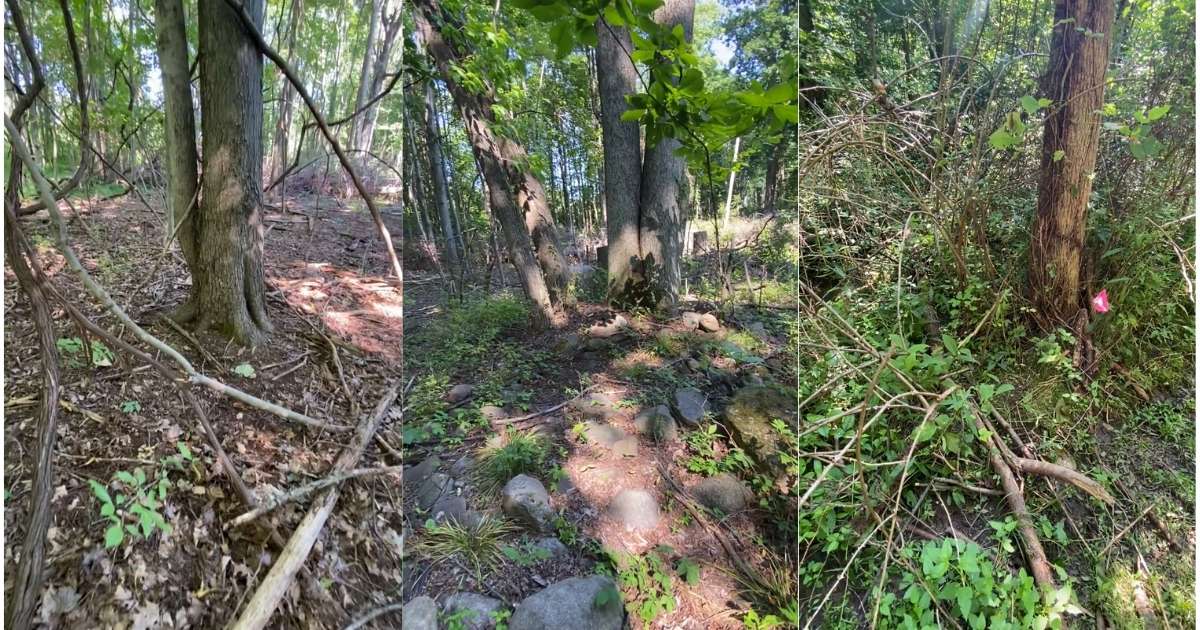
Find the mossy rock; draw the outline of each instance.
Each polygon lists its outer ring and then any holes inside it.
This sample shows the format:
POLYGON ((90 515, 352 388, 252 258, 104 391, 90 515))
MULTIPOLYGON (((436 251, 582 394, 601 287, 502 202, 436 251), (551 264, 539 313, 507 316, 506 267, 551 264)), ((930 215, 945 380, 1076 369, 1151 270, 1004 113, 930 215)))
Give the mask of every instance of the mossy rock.
POLYGON ((781 387, 769 385, 756 385, 739 389, 725 410, 727 426, 732 438, 750 457, 773 473, 784 472, 779 457, 780 452, 791 452, 795 447, 771 425, 775 419, 783 420, 794 432, 799 426, 796 412, 797 398, 794 392, 781 387))

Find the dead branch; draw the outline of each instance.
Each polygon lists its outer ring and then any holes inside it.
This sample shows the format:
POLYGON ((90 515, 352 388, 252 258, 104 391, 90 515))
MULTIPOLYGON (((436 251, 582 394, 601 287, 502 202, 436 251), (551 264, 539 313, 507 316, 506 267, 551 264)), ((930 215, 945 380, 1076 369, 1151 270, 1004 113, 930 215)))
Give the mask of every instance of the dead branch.
POLYGON ((1050 477, 1069 483, 1097 499, 1109 505, 1113 505, 1116 501, 1101 485, 1090 478, 1070 468, 1041 460, 1032 459, 1021 457, 1014 457, 1012 464, 1021 472, 1050 477))
MULTIPOLYGON (((338 486, 334 485, 325 491, 312 505, 238 619, 230 626, 231 630, 257 630, 265 627, 308 555, 333 510, 338 498, 338 486)), ((351 470, 359 461, 386 413, 399 394, 399 383, 395 383, 382 397, 372 413, 363 419, 349 444, 332 467, 334 474, 351 470)))
POLYGON ((1152 511, 1153 505, 1148 506, 1124 528, 1115 535, 1103 549, 1099 552, 1098 557, 1103 556, 1145 517, 1152 511))
POLYGON ((257 507, 238 516, 223 526, 227 530, 239 527, 255 520, 264 515, 269 513, 290 502, 301 499, 317 491, 350 479, 361 477, 402 471, 403 466, 391 466, 389 467, 376 467, 360 468, 332 475, 304 485, 262 503, 257 507))
POLYGON ((359 176, 305 87, 289 64, 265 41, 251 17, 240 3, 230 0, 226 0, 227 4, 237 13, 247 31, 261 52, 275 63, 300 95, 357 190, 367 206, 383 241, 396 278, 402 281, 403 277, 401 264, 396 254, 390 233, 372 197, 367 191, 359 176))
POLYGON ((104 305, 105 309, 133 332, 136 337, 166 355, 184 370, 190 382, 203 385, 253 407, 314 428, 336 431, 347 431, 350 427, 326 423, 256 397, 198 372, 178 351, 145 330, 130 318, 105 289, 96 282, 82 265, 70 243, 65 221, 58 209, 43 173, 32 157, 29 150, 15 125, 9 117, 5 116, 4 121, 13 151, 29 170, 36 184, 57 229, 54 234, 56 245, 87 291, 104 305))

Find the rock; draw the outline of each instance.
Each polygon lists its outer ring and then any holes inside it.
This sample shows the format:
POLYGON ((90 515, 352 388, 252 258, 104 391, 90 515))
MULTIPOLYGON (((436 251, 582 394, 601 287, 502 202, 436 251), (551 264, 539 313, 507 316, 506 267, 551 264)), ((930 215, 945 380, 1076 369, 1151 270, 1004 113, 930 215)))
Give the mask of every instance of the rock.
POLYGON ((510 630, 621 630, 624 623, 624 607, 615 585, 610 578, 598 575, 576 577, 556 583, 528 597, 519 604, 508 623, 510 630), (595 600, 603 590, 613 594, 603 605, 596 605, 595 600))
POLYGON ((585 425, 584 436, 588 443, 611 450, 617 455, 630 456, 636 456, 638 452, 638 446, 636 437, 627 435, 624 431, 604 422, 586 421, 585 425))
POLYGON ((609 338, 622 333, 625 328, 629 326, 629 323, 623 315, 617 314, 612 322, 605 324, 597 324, 590 327, 587 331, 587 335, 592 338, 609 338))
POLYGON ((446 396, 446 400, 452 404, 455 404, 463 401, 469 398, 473 393, 474 389, 472 385, 466 384, 459 384, 452 387, 446 396))
POLYGON ((772 425, 773 420, 780 419, 789 425, 793 431, 797 429, 798 423, 796 411, 797 399, 794 392, 790 395, 780 388, 771 386, 751 386, 738 390, 725 411, 726 425, 733 440, 753 459, 768 472, 777 475, 785 470, 777 455, 782 451, 789 452, 794 448, 772 425))
POLYGON ((602 393, 592 393, 576 399, 570 403, 570 407, 585 415, 604 418, 617 414, 616 406, 618 401, 613 396, 602 393))
POLYGON ((703 365, 697 360, 692 358, 688 358, 686 362, 687 367, 692 371, 699 371, 703 365))
POLYGON ((679 419, 691 426, 698 426, 707 411, 707 400, 704 394, 695 388, 683 388, 675 392, 673 408, 679 419))
POLYGON ((470 470, 474 466, 475 462, 473 457, 469 455, 465 455, 459 459, 450 467, 450 475, 456 479, 462 479, 470 470))
POLYGON ((448 617, 453 616, 460 622, 462 630, 489 630, 496 627, 493 615, 503 609, 503 603, 499 600, 474 593, 466 592, 459 592, 446 597, 443 603, 443 614, 448 617))
POLYGON ((725 515, 733 514, 746 508, 746 503, 753 497, 750 490, 737 478, 727 473, 723 473, 705 479, 694 486, 692 492, 700 503, 725 515))
POLYGON ((468 509, 465 498, 458 495, 445 496, 437 500, 430 510, 430 514, 437 523, 455 523, 471 527, 477 526, 482 517, 478 512, 468 509))
POLYGON ((634 425, 640 433, 647 435, 656 442, 663 443, 675 441, 678 435, 676 422, 667 405, 659 405, 641 412, 634 420, 634 425))
POLYGON ((642 489, 628 489, 620 492, 610 503, 607 511, 609 518, 622 524, 628 530, 648 530, 656 527, 660 519, 660 511, 657 502, 651 493, 642 489))
POLYGON ((450 476, 443 473, 432 473, 428 477, 421 485, 417 493, 417 505, 424 510, 429 510, 443 497, 452 495, 454 490, 454 483, 450 476))
POLYGON ((573 354, 579 351, 582 346, 582 336, 577 333, 570 333, 565 335, 556 345, 556 349, 561 352, 569 354, 573 354))
POLYGON ((702 317, 700 313, 689 311, 681 313, 681 320, 684 324, 687 330, 695 330, 700 327, 700 322, 702 317))
POLYGON ((638 442, 636 437, 632 436, 628 436, 618 441, 612 445, 612 450, 614 454, 626 457, 636 457, 638 454, 638 442))
POLYGON ((403 473, 404 485, 411 487, 418 487, 424 483, 432 473, 436 471, 441 465, 441 460, 435 455, 429 457, 417 464, 406 468, 403 473))
POLYGON ((721 327, 719 321, 716 316, 710 313, 703 314, 699 321, 699 328, 706 332, 715 332, 719 331, 721 327))
POLYGON ((548 533, 553 531, 553 523, 554 513, 549 504, 549 495, 541 482, 532 477, 522 474, 511 479, 502 489, 502 508, 505 514, 531 528, 548 533))
POLYGON ((553 537, 545 537, 533 543, 534 547, 548 551, 551 558, 568 552, 568 548, 557 538, 553 537))
POLYGON ((420 596, 409 601, 403 608, 401 625, 403 630, 437 630, 438 626, 437 622, 438 610, 436 602, 428 596, 420 596))
POLYGON ((760 341, 765 341, 769 340, 770 336, 763 323, 759 321, 756 321, 749 324, 746 328, 747 332, 756 339, 760 341))
POLYGON ((480 414, 489 422, 494 422, 505 419, 507 417, 507 413, 503 408, 492 405, 485 405, 479 408, 480 414))

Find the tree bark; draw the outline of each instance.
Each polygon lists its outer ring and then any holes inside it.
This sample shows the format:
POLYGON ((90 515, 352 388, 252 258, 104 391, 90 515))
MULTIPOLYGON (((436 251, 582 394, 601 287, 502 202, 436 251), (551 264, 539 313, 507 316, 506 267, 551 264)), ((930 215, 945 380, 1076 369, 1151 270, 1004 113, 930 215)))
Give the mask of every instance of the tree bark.
POLYGON ((731 211, 733 191, 735 183, 736 171, 735 169, 740 147, 740 136, 735 141, 729 177, 727 187, 727 193, 725 202, 724 217, 723 222, 725 227, 728 227, 731 217, 731 211))
MULTIPOLYGON (((200 211, 189 234, 181 230, 180 239, 193 238, 198 253, 190 299, 174 315, 181 322, 195 322, 198 329, 213 328, 248 346, 262 342, 272 330, 266 311, 263 260, 263 218, 261 205, 262 123, 262 56, 235 10, 222 0, 200 0, 199 9, 201 125, 204 143, 200 211)), ((262 25, 264 0, 247 0, 243 6, 257 27, 262 25)))
MULTIPOLYGON (((288 157, 288 147, 295 93, 293 87, 281 71, 280 76, 281 82, 278 106, 269 172, 271 181, 275 180, 287 167, 288 157)), ((290 11, 289 24, 287 34, 287 56, 291 56, 300 27, 303 23, 302 15, 303 11, 303 0, 293 0, 290 11)), ((281 190, 280 194, 286 191, 281 190)))
POLYGON ((451 68, 461 55, 441 36, 440 25, 444 17, 436 0, 418 0, 414 17, 425 44, 460 111, 473 152, 481 164, 491 207, 500 223, 527 296, 535 305, 540 323, 558 320, 558 308, 566 282, 566 266, 557 244, 557 238, 541 183, 522 167, 526 162, 524 149, 516 142, 496 136, 490 128, 494 118, 490 96, 469 93, 455 80, 451 68))
POLYGON ((1029 280, 1032 297, 1040 324, 1046 329, 1072 322, 1085 301, 1081 293, 1080 277, 1085 239, 1086 215, 1098 145, 1100 120, 1096 112, 1103 106, 1105 73, 1114 18, 1113 0, 1056 0, 1050 62, 1043 80, 1043 93, 1054 102, 1045 120, 1037 207, 1032 230, 1029 280), (1057 161, 1053 158, 1058 151, 1064 152, 1057 161))
POLYGON ((621 117, 628 108, 625 96, 637 92, 637 73, 629 54, 634 50, 627 28, 609 26, 602 18, 596 21, 598 39, 596 57, 604 167, 604 207, 606 212, 608 291, 610 300, 619 299, 621 291, 631 279, 633 262, 639 259, 639 217, 642 162, 639 125, 635 122, 622 121, 621 117))
MULTIPOLYGON (((195 124, 190 81, 184 9, 181 0, 155 0, 156 32, 164 98, 166 158, 168 184, 167 207, 167 234, 176 233, 176 226, 183 223, 180 232, 192 234, 191 205, 196 202, 198 153, 195 138, 195 124)), ((194 269, 198 263, 194 237, 180 240, 182 252, 190 269, 194 269)))
POLYGON ((448 183, 443 160, 440 131, 437 122, 435 97, 432 82, 426 82, 424 99, 425 107, 424 123, 426 131, 428 155, 434 188, 434 196, 442 226, 450 263, 456 265, 461 262, 456 234, 451 217, 448 183))
MULTIPOLYGON (((377 43, 379 26, 383 7, 385 0, 371 0, 371 9, 366 43, 361 65, 357 94, 353 110, 357 111, 362 108, 369 98, 371 89, 373 60, 377 43)), ((350 142, 351 148, 369 150, 369 146, 365 147, 361 144, 363 140, 361 134, 363 130, 362 125, 364 119, 360 116, 353 122, 350 142)))
MULTIPOLYGON (((676 303, 681 282, 682 229, 687 217, 689 193, 686 177, 686 161, 675 153, 682 143, 673 138, 664 138, 653 146, 646 148, 642 166, 640 196, 639 257, 634 269, 634 282, 626 284, 622 291, 622 302, 654 307, 676 303)), ((685 40, 691 42, 694 11, 694 0, 669 0, 655 12, 655 21, 669 29, 682 24, 685 40)))

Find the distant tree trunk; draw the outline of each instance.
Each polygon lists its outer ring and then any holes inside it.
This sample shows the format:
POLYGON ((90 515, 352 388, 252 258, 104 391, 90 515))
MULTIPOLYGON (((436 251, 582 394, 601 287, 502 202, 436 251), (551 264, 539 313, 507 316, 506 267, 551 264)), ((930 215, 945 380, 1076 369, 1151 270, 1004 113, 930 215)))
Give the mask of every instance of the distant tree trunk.
POLYGON ((435 200, 442 226, 450 263, 456 265, 461 262, 457 240, 451 216, 448 182, 444 166, 441 144, 441 137, 436 116, 436 105, 432 81, 426 81, 424 98, 425 108, 424 122, 427 140, 426 144, 433 182, 435 200))
MULTIPOLYGON (((167 235, 175 233, 175 227, 182 222, 181 233, 190 234, 193 230, 195 209, 188 213, 188 208, 196 199, 198 154, 196 145, 195 124, 190 81, 184 9, 181 0, 155 0, 157 46, 160 64, 164 99, 166 159, 168 185, 167 206, 167 235)), ((181 238, 180 242, 185 260, 190 268, 195 269, 197 262, 194 238, 181 238)))
MULTIPOLYGON (((282 84, 280 90, 277 114, 270 163, 268 171, 271 180, 277 178, 286 168, 288 161, 288 146, 295 92, 294 87, 280 72, 282 84)), ((303 22, 303 0, 293 0, 290 11, 289 24, 287 31, 287 47, 286 57, 291 58, 299 29, 303 22)), ((285 191, 280 187, 280 195, 285 191)))
MULTIPOLYGON (((659 307, 677 302, 681 282, 682 231, 687 217, 689 194, 686 177, 686 161, 675 153, 682 144, 674 138, 664 138, 653 146, 646 148, 642 166, 640 194, 639 255, 633 274, 636 281, 621 287, 622 302, 659 307)), ((669 28, 682 24, 686 41, 691 41, 694 11, 694 0, 669 0, 655 12, 655 21, 669 28)))
POLYGON ((766 167, 766 172, 763 185, 763 197, 762 206, 764 214, 771 215, 775 213, 778 193, 778 186, 781 172, 780 168, 787 153, 790 141, 793 134, 791 126, 785 126, 783 134, 778 143, 774 146, 766 167))
POLYGON ((548 216, 544 193, 536 179, 522 170, 518 165, 524 163, 524 150, 512 142, 494 135, 491 129, 492 116, 490 97, 470 93, 457 83, 451 68, 460 56, 440 34, 442 14, 436 0, 418 0, 414 18, 426 46, 460 111, 475 157, 479 160, 485 182, 490 206, 500 224, 525 293, 535 306, 535 323, 543 326, 558 318, 558 305, 565 282, 565 264, 555 242, 552 222, 547 226, 548 216), (538 256, 533 255, 536 244, 538 256))
MULTIPOLYGON (((392 13, 381 13, 383 33, 382 39, 378 42, 371 69, 367 101, 375 97, 383 87, 387 63, 403 22, 398 10, 392 13)), ((356 142, 360 150, 368 151, 372 149, 379 107, 378 100, 360 114, 356 120, 356 142)), ((386 0, 376 0, 386 6, 386 0)))
MULTIPOLYGON (((242 25, 238 14, 223 0, 200 0, 199 5, 201 124, 203 140, 203 175, 200 210, 190 234, 181 233, 180 239, 193 238, 198 252, 198 264, 192 268, 193 284, 190 300, 175 314, 178 320, 196 323, 197 329, 214 328, 246 345, 261 343, 272 329, 266 311, 263 260, 263 221, 261 205, 262 123, 262 56, 242 25)), ((264 0, 245 0, 243 7, 261 29, 264 0)))
MULTIPOLYGON (((358 111, 371 98, 372 71, 378 35, 379 25, 385 0, 370 0, 371 8, 366 43, 361 65, 357 92, 353 111, 358 111)), ((352 127, 352 135, 350 144, 353 149, 365 149, 361 146, 364 117, 360 114, 354 121, 352 127)))
POLYGON ((598 41, 596 49, 596 58, 603 151, 604 210, 606 215, 608 287, 609 300, 619 302, 634 273, 633 263, 639 260, 640 198, 642 162, 639 127, 637 123, 622 121, 621 117, 628 108, 625 97, 637 92, 637 74, 628 53, 634 49, 627 28, 610 26, 601 18, 596 23, 598 41))
POLYGON ((735 141, 731 166, 727 187, 727 193, 725 202, 724 219, 724 225, 728 227, 731 217, 731 213, 732 199, 735 182, 736 172, 735 168, 740 148, 740 136, 735 141))
POLYGON ((1043 93, 1054 102, 1045 121, 1037 206, 1032 233, 1029 277, 1031 293, 1042 325, 1047 328, 1073 322, 1084 301, 1081 294, 1080 275, 1085 240, 1086 213, 1097 152, 1100 120, 1096 112, 1103 106, 1105 74, 1114 17, 1113 0, 1056 0, 1050 61, 1043 79, 1043 93), (1056 161, 1053 156, 1060 150, 1063 155, 1056 161))

